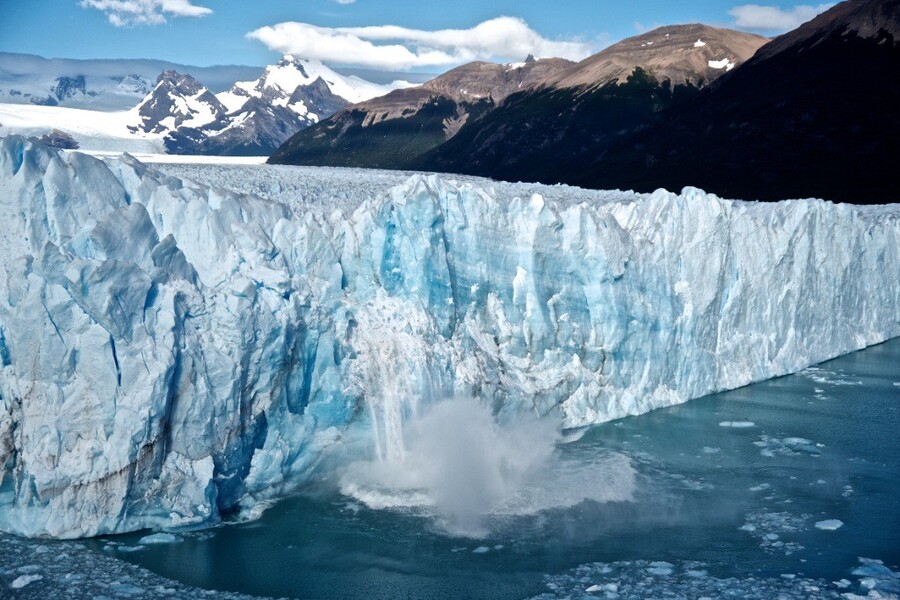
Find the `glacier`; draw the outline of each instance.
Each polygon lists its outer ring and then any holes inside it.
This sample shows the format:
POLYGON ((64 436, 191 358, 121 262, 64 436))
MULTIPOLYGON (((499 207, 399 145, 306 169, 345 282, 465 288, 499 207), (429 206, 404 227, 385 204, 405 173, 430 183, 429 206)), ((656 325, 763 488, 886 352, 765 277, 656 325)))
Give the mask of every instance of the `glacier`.
MULTIPOLYGON (((163 174, 128 156, 104 161, 79 153, 61 153, 12 135, 0 141, 0 486, 0 530, 26 536, 72 538, 139 530, 211 525, 234 513, 250 517, 308 481, 325 453, 362 431, 380 457, 402 453, 402 419, 419 404, 458 396, 479 398, 501 418, 527 411, 574 428, 632 415, 784 374, 900 335, 900 208, 841 205, 810 199, 767 204, 726 200, 690 187, 676 193, 577 192, 566 202, 567 188, 532 186, 539 193, 521 194, 522 185, 416 174, 389 188, 366 182, 365 172, 343 172, 353 196, 331 204, 314 182, 304 197, 271 199, 163 174)), ((265 170, 263 178, 300 170, 265 170)))

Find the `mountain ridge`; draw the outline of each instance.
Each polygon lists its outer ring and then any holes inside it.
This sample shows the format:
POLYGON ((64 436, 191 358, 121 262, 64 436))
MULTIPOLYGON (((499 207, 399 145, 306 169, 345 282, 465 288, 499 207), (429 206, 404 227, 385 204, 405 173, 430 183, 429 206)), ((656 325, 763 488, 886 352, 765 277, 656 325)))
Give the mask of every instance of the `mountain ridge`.
POLYGON ((642 34, 625 39, 575 64, 571 68, 544 82, 544 86, 553 88, 592 87, 600 86, 613 80, 623 80, 633 73, 634 69, 640 67, 659 80, 668 79, 674 84, 703 81, 710 82, 751 56, 768 39, 758 35, 696 23, 662 26, 642 34))
MULTIPOLYGON (((759 36, 698 25, 678 25, 665 27, 622 41, 578 63, 537 61, 530 66, 545 65, 535 76, 513 87, 507 87, 488 103, 473 103, 462 112, 456 99, 466 77, 478 72, 481 63, 472 63, 453 70, 423 85, 348 108, 328 120, 291 138, 269 158, 272 163, 416 169, 487 174, 503 178, 512 172, 484 168, 478 162, 503 163, 547 146, 546 140, 556 135, 560 144, 570 130, 634 126, 650 114, 695 93, 702 86, 729 71, 729 66, 742 63, 767 40, 759 36), (444 159, 445 148, 459 149, 459 163, 444 159), (431 106, 433 88, 443 90, 443 102, 431 106), (400 122, 395 119, 421 113, 418 122, 400 122), (593 118, 596 111, 609 113, 610 119, 593 118)), ((523 172, 539 167, 549 159, 541 156, 522 168, 523 172)), ((546 148, 549 155, 566 155, 567 149, 546 148)))
POLYGON ((900 188, 895 179, 895 157, 900 155, 900 122, 896 108, 900 103, 900 82, 890 74, 900 72, 900 0, 847 0, 798 28, 773 40, 730 77, 724 78, 689 105, 649 122, 644 130, 626 135, 607 146, 597 160, 568 177, 571 183, 593 187, 620 186, 643 190, 696 184, 728 197, 769 200, 813 196, 835 201, 863 203, 896 202, 900 197, 900 188))
POLYGON ((900 106, 900 82, 890 74, 900 72, 900 43, 896 34, 900 20, 900 0, 847 0, 793 31, 772 40, 743 63, 701 89, 683 89, 680 102, 674 99, 660 110, 645 110, 643 115, 628 114, 627 110, 667 92, 640 82, 645 74, 634 73, 627 85, 604 91, 609 98, 590 106, 590 99, 603 99, 597 91, 585 98, 563 96, 559 90, 545 90, 539 96, 512 95, 502 107, 405 168, 462 173, 504 179, 568 184, 601 189, 631 189, 644 192, 698 186, 725 197, 772 201, 786 198, 819 197, 831 201, 866 203, 897 202, 900 190, 893 174, 895 157, 900 155, 900 124, 895 107, 900 106), (554 111, 578 101, 585 107, 561 135, 554 111), (544 121, 532 119, 526 129, 522 116, 537 113, 544 121), (631 90, 638 102, 625 102, 621 96, 631 90))
POLYGON ((279 148, 270 160, 278 162, 279 158, 297 150, 304 144, 312 148, 312 153, 306 154, 307 164, 346 166, 387 166, 410 161, 451 138, 468 122, 493 108, 511 93, 537 84, 547 76, 572 64, 567 60, 554 58, 537 60, 530 56, 523 63, 503 64, 474 61, 452 69, 419 86, 393 91, 386 95, 349 106, 324 121, 298 133, 279 148))
POLYGON ((148 134, 164 134, 183 126, 188 126, 195 121, 204 124, 225 114, 228 110, 209 90, 190 75, 181 74, 173 70, 167 70, 160 74, 153 89, 138 106, 134 109, 139 118, 139 123, 131 127, 133 131, 138 131, 148 134))
POLYGON ((349 103, 347 97, 364 98, 384 91, 387 87, 369 83, 355 76, 344 77, 321 63, 285 55, 280 61, 266 67, 256 79, 234 83, 229 90, 214 95, 193 77, 170 70, 160 75, 154 88, 135 109, 137 125, 130 126, 133 132, 164 136, 165 149, 172 154, 251 155, 269 154, 294 133, 330 115, 349 103))

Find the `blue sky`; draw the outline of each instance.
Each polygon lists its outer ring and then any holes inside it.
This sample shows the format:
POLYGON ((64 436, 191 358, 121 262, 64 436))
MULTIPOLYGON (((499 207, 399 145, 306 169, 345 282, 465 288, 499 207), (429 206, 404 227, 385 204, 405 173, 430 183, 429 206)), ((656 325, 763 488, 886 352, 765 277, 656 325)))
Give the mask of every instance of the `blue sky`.
POLYGON ((214 64, 266 65, 286 50, 335 63, 339 55, 344 63, 374 68, 440 72, 454 63, 476 58, 521 60, 526 50, 575 58, 658 25, 693 22, 743 29, 771 35, 792 28, 829 5, 792 2, 748 4, 739 0, 704 0, 677 2, 670 0, 568 0, 561 2, 514 0, 421 0, 417 2, 373 0, 0 0, 0 51, 32 53, 48 57, 83 58, 153 58, 203 66, 214 64), (372 26, 397 26, 387 31, 372 26), (498 21, 499 16, 516 18, 498 21))

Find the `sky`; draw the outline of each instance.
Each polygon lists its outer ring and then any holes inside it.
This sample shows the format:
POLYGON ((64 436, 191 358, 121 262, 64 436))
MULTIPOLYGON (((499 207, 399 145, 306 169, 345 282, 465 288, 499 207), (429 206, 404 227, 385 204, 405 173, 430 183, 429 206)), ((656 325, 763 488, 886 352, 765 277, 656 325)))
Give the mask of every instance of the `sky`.
POLYGON ((622 39, 662 25, 697 22, 772 35, 788 31, 832 4, 792 2, 750 4, 739 0, 556 0, 394 0, 0 0, 0 50, 63 58, 150 58, 201 66, 219 64, 266 65, 287 52, 332 64, 395 71, 440 72, 469 60, 521 61, 530 53, 538 57, 557 56, 578 60, 622 39))

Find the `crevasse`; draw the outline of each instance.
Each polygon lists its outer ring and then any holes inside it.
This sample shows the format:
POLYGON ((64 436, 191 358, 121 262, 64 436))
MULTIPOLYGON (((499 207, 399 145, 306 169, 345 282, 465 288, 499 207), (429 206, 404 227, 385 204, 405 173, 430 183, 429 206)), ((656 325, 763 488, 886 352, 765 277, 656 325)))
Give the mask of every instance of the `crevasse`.
POLYGON ((363 423, 384 455, 404 452, 396 421, 420 402, 456 395, 476 396, 502 415, 529 410, 572 427, 615 419, 783 374, 900 334, 900 211, 893 207, 864 208, 806 199, 767 204, 727 201, 689 187, 681 193, 613 194, 611 201, 565 206, 532 198, 512 198, 504 183, 488 189, 423 175, 362 201, 356 210, 323 217, 251 195, 241 195, 161 175, 128 157, 107 164, 82 154, 60 154, 15 136, 0 143, 0 529, 30 536, 77 537, 140 529, 212 524, 231 512, 253 510, 293 491, 307 480, 324 450, 342 442, 352 424, 363 423))

